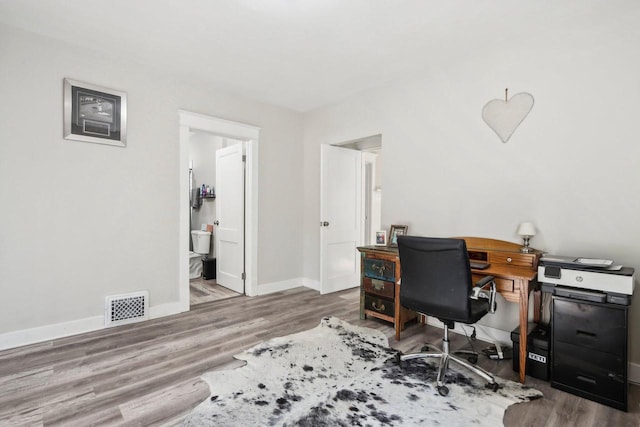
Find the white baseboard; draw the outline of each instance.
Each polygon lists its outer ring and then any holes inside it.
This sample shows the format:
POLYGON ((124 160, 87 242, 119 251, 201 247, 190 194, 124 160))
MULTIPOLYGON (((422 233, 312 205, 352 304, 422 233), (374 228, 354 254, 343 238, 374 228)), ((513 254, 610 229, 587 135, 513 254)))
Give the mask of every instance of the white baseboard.
POLYGON ((100 315, 71 321, 48 325, 5 333, 0 335, 0 350, 12 348, 42 342, 97 330, 104 328, 104 316, 100 315))
POLYGON ((190 307, 182 302, 178 301, 179 302, 166 303, 155 306, 150 307, 149 312, 149 318, 152 319, 158 318, 189 311, 190 307))
MULTIPOLYGON (((66 337, 98 330, 105 329, 104 315, 100 315, 86 318, 21 330, 0 334, 0 350, 4 350, 66 337)), ((149 308, 150 319, 162 317, 182 312, 181 307, 183 305, 178 302, 161 304, 149 308)))
POLYGON ((258 285, 258 295, 264 295, 277 292, 284 291, 292 289, 299 287, 305 287, 316 291, 320 291, 320 284, 318 280, 314 280, 307 278, 297 278, 289 280, 262 284, 258 285))
POLYGON ((264 295, 273 293, 292 289, 303 286, 304 280, 303 278, 296 278, 296 279, 267 283, 263 284, 259 284, 257 288, 258 290, 257 295, 264 295))
POLYGON ((320 291, 320 284, 319 280, 314 280, 307 278, 303 278, 303 286, 313 290, 320 291))

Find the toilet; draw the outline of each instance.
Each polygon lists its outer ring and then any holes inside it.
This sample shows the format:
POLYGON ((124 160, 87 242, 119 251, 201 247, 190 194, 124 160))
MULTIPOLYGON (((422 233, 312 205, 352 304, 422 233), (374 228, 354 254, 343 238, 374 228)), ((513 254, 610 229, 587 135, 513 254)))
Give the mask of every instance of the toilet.
POLYGON ((202 254, 198 254, 190 250, 189 255, 189 279, 196 279, 201 277, 203 272, 203 261, 204 256, 202 254))
POLYGON ((211 238, 211 232, 196 230, 192 230, 191 235, 193 246, 193 252, 190 252, 189 256, 190 260, 190 273, 189 275, 190 279, 198 278, 202 276, 203 267, 202 264, 202 259, 209 255, 211 238))
POLYGON ((191 233, 192 236, 193 250, 196 254, 208 255, 210 250, 210 246, 211 232, 198 230, 192 230, 191 233))

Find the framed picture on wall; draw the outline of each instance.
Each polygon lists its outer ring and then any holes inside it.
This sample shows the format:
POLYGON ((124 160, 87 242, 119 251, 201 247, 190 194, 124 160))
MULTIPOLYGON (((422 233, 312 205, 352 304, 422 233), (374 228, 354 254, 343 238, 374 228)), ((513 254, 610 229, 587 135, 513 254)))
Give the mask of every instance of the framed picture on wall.
POLYGON ((64 78, 64 139, 112 145, 126 147, 127 108, 127 93, 64 78))
POLYGON ((391 225, 390 231, 389 234, 389 241, 388 246, 393 247, 397 247, 397 237, 400 235, 405 235, 407 234, 408 226, 406 225, 391 225))
POLYGON ((380 231, 376 231, 375 238, 375 244, 381 246, 379 245, 386 246, 387 244, 387 235, 386 230, 382 230, 380 231))

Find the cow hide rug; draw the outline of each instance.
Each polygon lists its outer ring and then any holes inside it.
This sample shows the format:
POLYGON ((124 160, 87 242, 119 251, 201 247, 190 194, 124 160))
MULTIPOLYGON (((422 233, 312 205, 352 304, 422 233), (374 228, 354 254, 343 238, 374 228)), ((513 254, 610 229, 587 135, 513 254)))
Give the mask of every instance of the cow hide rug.
POLYGON ((334 317, 325 317, 315 329, 269 340, 234 357, 247 362, 245 366, 231 370, 208 373, 203 377, 212 391, 211 397, 194 409, 184 420, 183 426, 379 426, 383 425, 460 426, 494 426, 503 425, 504 410, 512 404, 542 397, 541 392, 512 381, 496 378, 501 387, 496 391, 486 388, 484 380, 451 364, 447 376, 448 396, 444 397, 436 391, 437 361, 409 360, 398 366, 395 360, 396 351, 388 347, 388 340, 382 332, 352 325, 334 317))

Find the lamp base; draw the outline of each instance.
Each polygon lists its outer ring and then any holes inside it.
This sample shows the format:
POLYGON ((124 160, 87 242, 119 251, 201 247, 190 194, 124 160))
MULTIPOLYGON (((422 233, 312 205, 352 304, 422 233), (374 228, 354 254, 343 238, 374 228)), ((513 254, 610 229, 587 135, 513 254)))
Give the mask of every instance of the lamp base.
POLYGON ((523 236, 523 246, 520 251, 522 253, 532 253, 533 251, 529 246, 530 236, 523 236))

